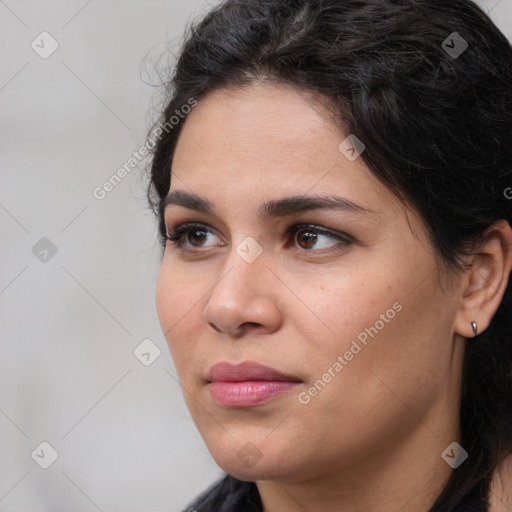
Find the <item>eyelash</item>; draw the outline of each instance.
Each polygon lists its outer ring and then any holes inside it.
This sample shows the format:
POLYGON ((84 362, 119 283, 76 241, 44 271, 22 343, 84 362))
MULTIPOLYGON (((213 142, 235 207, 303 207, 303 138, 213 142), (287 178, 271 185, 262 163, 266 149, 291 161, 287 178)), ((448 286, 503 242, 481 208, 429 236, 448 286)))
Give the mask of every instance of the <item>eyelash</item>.
MULTIPOLYGON (((296 224, 287 229, 286 235, 289 237, 301 231, 306 231, 311 234, 319 235, 324 235, 340 242, 331 248, 317 250, 311 249, 293 248, 307 252, 333 252, 340 244, 343 248, 353 244, 353 239, 345 234, 340 234, 324 229, 312 224, 296 224)), ((174 231, 166 235, 166 243, 175 246, 181 251, 193 253, 201 252, 205 250, 200 247, 192 248, 186 247, 184 239, 189 232, 196 230, 214 234, 205 224, 195 223, 185 223, 174 228, 174 231)))

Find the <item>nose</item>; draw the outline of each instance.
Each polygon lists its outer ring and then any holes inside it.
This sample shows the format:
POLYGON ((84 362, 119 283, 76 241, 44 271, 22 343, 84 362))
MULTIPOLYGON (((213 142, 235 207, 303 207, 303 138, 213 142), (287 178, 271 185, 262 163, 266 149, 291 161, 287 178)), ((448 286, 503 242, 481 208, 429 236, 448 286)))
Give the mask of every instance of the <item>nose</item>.
POLYGON ((237 338, 250 331, 256 331, 261 334, 270 333, 278 329, 281 322, 281 315, 278 305, 278 298, 274 295, 278 282, 275 276, 267 266, 264 254, 260 255, 256 260, 249 263, 242 258, 233 247, 232 252, 226 260, 223 266, 222 274, 215 283, 203 311, 203 321, 208 328, 227 336, 237 338))

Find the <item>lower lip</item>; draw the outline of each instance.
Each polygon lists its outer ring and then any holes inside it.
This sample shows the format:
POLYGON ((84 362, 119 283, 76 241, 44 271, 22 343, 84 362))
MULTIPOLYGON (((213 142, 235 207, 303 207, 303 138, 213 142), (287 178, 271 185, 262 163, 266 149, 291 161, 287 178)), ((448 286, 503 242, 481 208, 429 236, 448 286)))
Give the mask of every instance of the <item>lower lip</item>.
POLYGON ((299 382, 283 381, 246 381, 236 382, 216 381, 209 384, 210 392, 214 401, 219 405, 223 407, 252 407, 263 404, 290 390, 296 386, 299 382))

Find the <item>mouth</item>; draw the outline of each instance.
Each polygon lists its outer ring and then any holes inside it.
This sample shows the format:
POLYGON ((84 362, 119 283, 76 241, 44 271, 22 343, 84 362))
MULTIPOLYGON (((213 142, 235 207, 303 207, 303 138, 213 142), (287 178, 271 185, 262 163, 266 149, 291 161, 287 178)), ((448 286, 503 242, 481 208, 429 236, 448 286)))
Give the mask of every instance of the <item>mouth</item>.
POLYGON ((218 405, 225 408, 254 407, 265 403, 289 391, 302 382, 298 378, 266 366, 250 362, 245 362, 238 364, 232 364, 225 362, 215 364, 210 370, 207 379, 208 385, 212 399, 218 405))

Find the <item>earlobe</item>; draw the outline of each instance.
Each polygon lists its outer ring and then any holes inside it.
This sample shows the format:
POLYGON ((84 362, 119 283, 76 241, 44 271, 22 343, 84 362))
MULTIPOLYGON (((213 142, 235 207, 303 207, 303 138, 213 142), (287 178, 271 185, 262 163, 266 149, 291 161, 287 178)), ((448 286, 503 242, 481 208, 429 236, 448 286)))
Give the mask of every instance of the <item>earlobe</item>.
POLYGON ((505 220, 500 220, 492 225, 486 232, 480 245, 475 253, 470 257, 469 268, 462 281, 460 304, 455 323, 455 332, 467 338, 471 338, 487 329, 501 302, 507 286, 509 277, 512 267, 512 231, 509 224, 505 220))

